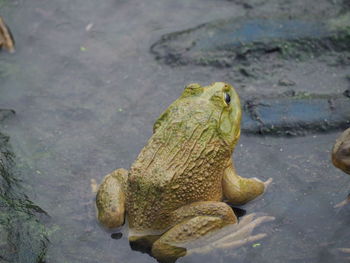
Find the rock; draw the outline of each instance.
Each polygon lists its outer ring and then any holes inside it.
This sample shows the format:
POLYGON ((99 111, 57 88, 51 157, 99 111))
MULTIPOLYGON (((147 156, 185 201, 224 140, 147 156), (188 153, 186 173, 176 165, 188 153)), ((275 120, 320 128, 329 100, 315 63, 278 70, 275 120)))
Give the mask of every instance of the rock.
POLYGON ((2 121, 14 115, 15 115, 15 111, 11 109, 0 109, 0 121, 2 121))
POLYGON ((285 78, 284 79, 280 79, 278 83, 280 86, 293 86, 297 84, 293 81, 285 78))
POLYGON ((344 91, 343 94, 345 96, 349 98, 350 98, 350 89, 348 89, 344 91))
POLYGON ((18 177, 19 170, 16 164, 14 155, 9 144, 9 137, 0 133, 0 221, 0 262, 33 263, 44 262, 44 258, 48 243, 47 233, 43 221, 48 219, 48 215, 39 207, 29 200, 20 184, 18 177))
POLYGON ((248 99, 244 101, 243 105, 244 112, 242 126, 242 131, 247 134, 285 136, 297 136, 315 133, 326 132, 330 132, 336 130, 343 130, 350 126, 350 99, 340 96, 336 96, 300 94, 290 97, 286 96, 275 98, 248 99))
POLYGON ((332 19, 326 20, 323 18, 307 18, 293 19, 273 18, 269 19, 265 18, 234 18, 215 21, 203 24, 186 30, 163 35, 160 40, 153 44, 150 50, 156 59, 167 64, 175 65, 188 64, 190 63, 202 65, 207 65, 219 67, 227 67, 239 64, 250 59, 259 59, 264 55, 276 52, 287 58, 303 57, 313 57, 326 51, 337 51, 350 50, 350 28, 349 30, 350 13, 332 19))

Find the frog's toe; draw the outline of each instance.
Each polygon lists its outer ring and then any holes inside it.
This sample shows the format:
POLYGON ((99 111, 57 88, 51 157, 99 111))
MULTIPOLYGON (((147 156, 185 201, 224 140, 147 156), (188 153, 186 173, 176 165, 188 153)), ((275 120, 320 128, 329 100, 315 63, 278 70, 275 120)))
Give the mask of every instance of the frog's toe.
POLYGON ((276 218, 269 216, 261 216, 257 218, 255 214, 251 214, 244 217, 238 224, 232 225, 227 226, 216 233, 211 237, 207 239, 208 243, 207 245, 189 250, 189 253, 204 253, 209 252, 214 249, 231 249, 240 247, 245 245, 249 243, 255 242, 267 236, 267 234, 265 233, 252 234, 255 228, 267 222, 272 221, 276 218))
POLYGON ((339 203, 338 203, 333 207, 336 208, 341 208, 349 204, 350 202, 350 194, 348 194, 347 198, 339 203))
POLYGON ((274 181, 272 180, 274 179, 270 178, 264 182, 265 188, 265 189, 274 181))

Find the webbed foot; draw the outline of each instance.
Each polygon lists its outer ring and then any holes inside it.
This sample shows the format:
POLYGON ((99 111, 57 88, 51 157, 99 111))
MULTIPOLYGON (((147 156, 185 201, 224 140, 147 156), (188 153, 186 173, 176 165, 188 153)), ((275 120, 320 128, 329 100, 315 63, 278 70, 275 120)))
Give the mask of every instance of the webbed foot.
POLYGON ((259 226, 264 223, 269 222, 274 220, 275 218, 271 216, 262 216, 258 217, 254 214, 250 214, 242 218, 243 219, 237 224, 233 225, 229 225, 220 230, 211 237, 207 238, 206 242, 209 244, 201 247, 189 249, 188 254, 193 253, 207 253, 215 249, 232 249, 240 247, 250 243, 255 242, 267 236, 267 234, 265 233, 252 234, 255 228, 259 226))
POLYGON ((263 216, 257 217, 254 213, 246 216, 237 224, 229 224, 220 228, 220 220, 217 218, 209 216, 202 216, 196 217, 177 225, 176 228, 171 229, 155 242, 152 249, 152 255, 163 263, 175 262, 177 258, 187 255, 196 254, 206 254, 214 250, 234 249, 259 240, 267 236, 267 234, 265 233, 252 234, 255 228, 264 223, 274 220, 274 217, 268 216, 263 216), (195 239, 191 238, 191 233, 194 229, 198 232, 204 233, 206 234, 195 239))

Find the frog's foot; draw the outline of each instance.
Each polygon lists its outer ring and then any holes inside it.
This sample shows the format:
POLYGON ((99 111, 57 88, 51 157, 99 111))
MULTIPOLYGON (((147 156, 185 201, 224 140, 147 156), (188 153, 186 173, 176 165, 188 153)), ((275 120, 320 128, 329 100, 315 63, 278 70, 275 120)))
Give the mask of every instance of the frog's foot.
POLYGON ((267 187, 272 183, 273 179, 271 178, 267 179, 269 180, 263 181, 256 177, 252 177, 254 178, 249 178, 255 180, 263 184, 264 184, 265 189, 265 191, 267 187))
POLYGON ((2 45, 11 53, 13 53, 15 51, 14 42, 11 32, 1 17, 0 18, 0 48, 2 45))
POLYGON ((262 216, 258 217, 254 214, 249 214, 242 219, 238 224, 229 225, 220 230, 216 232, 210 237, 206 238, 203 242, 207 243, 204 245, 199 247, 198 244, 196 247, 188 246, 188 254, 193 253, 207 253, 215 249, 232 249, 240 247, 249 243, 255 242, 267 236, 267 233, 252 234, 252 233, 256 227, 266 222, 272 221, 276 218, 269 216, 262 216))
POLYGON ((224 195, 229 201, 231 203, 235 205, 242 205, 250 201, 263 194, 266 189, 272 182, 272 178, 268 179, 265 183, 257 178, 244 178, 238 175, 235 170, 232 163, 225 171, 222 184, 223 188, 224 195))
POLYGON ((115 228, 120 226, 124 223, 125 205, 125 187, 127 179, 128 171, 124 169, 118 169, 113 172, 105 176, 105 177, 98 189, 96 199, 96 204, 98 211, 98 219, 105 227, 110 228, 115 228))
POLYGON ((177 210, 183 219, 180 223, 178 223, 166 232, 153 244, 152 251, 152 255, 161 262, 175 262, 177 258, 181 257, 189 253, 205 253, 217 248, 238 247, 250 242, 253 242, 267 236, 264 234, 251 235, 254 228, 264 222, 272 220, 274 218, 265 216, 254 219, 254 214, 247 216, 238 224, 236 224, 236 218, 231 215, 232 211, 225 203, 217 202, 199 202, 196 204, 183 207, 177 210), (196 212, 197 216, 192 217, 188 217, 191 212, 196 212))

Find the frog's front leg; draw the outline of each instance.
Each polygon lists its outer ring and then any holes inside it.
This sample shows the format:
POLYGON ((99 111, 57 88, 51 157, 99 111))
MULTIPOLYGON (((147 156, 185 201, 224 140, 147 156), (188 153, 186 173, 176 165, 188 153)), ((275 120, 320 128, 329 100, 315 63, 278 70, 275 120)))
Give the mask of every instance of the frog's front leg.
POLYGON ((13 53, 15 50, 14 44, 14 40, 12 36, 11 32, 1 17, 0 18, 0 48, 3 46, 5 48, 11 53, 13 53))
POLYGON ((231 161, 224 173, 222 185, 223 185, 223 189, 224 197, 228 199, 229 202, 236 205, 241 205, 246 203, 254 199, 263 193, 267 185, 271 183, 272 179, 271 178, 265 182, 263 182, 256 178, 244 178, 239 176, 236 172, 232 162, 231 161))
POLYGON ((124 169, 118 169, 105 176, 102 183, 99 187, 96 198, 96 203, 98 211, 98 219, 105 227, 110 228, 115 228, 120 226, 124 223, 125 213, 125 191, 128 173, 128 171, 124 169))

